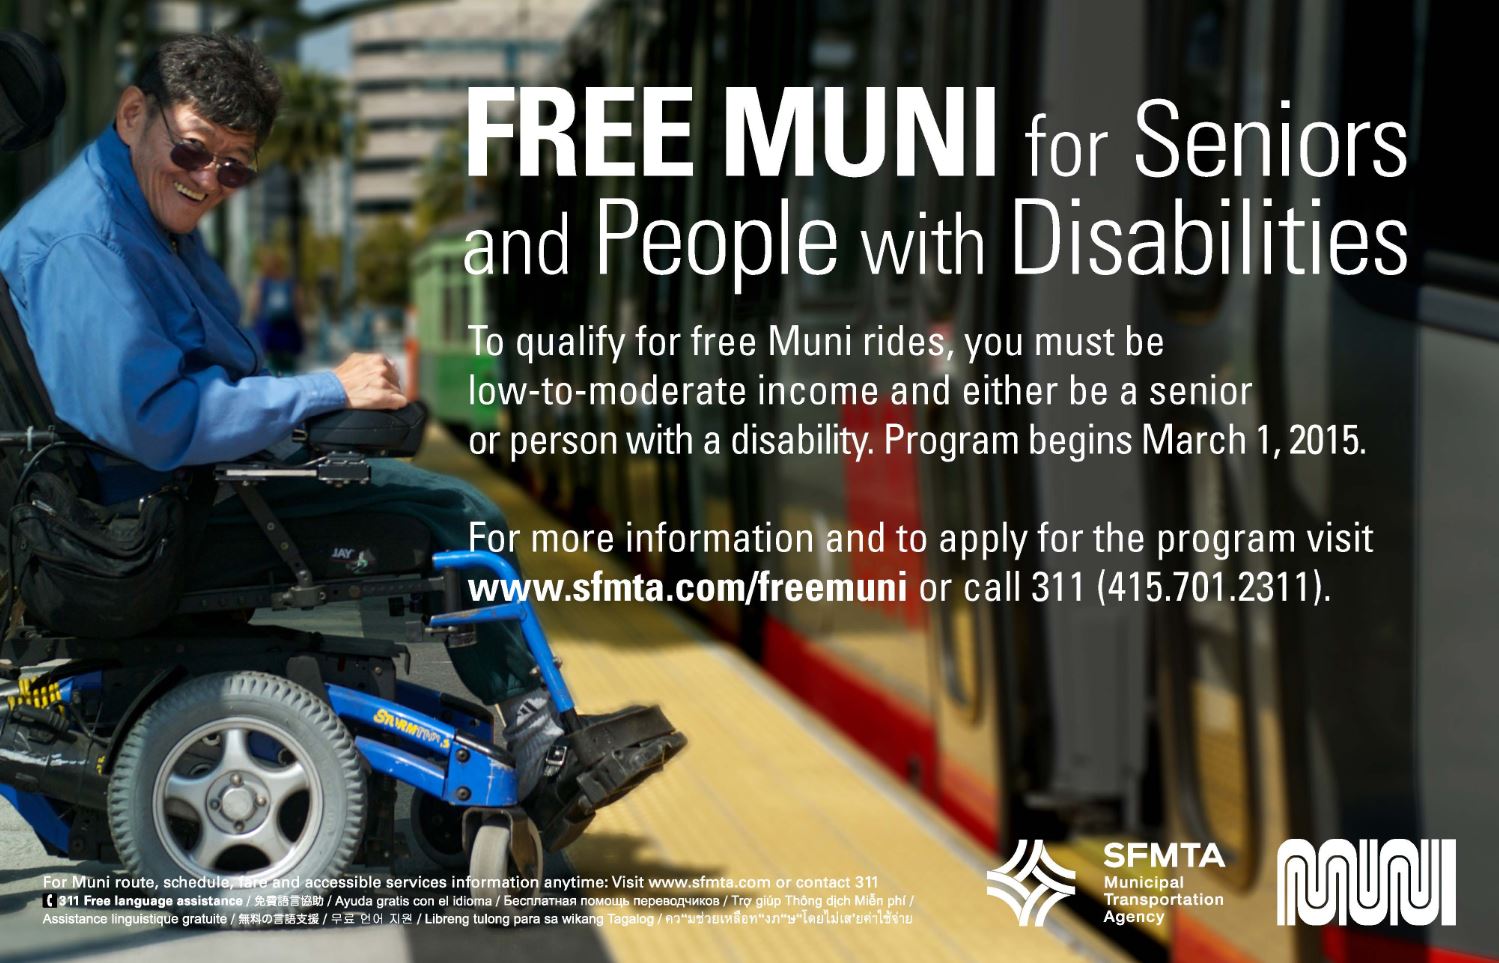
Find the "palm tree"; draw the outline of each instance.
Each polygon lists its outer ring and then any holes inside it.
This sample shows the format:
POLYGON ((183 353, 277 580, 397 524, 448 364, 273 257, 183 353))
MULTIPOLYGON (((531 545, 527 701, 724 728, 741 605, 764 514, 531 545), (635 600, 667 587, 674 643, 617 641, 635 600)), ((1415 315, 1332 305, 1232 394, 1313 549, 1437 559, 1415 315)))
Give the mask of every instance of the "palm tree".
POLYGON ((432 156, 421 170, 418 183, 419 189, 414 212, 418 236, 425 235, 431 228, 479 203, 484 192, 488 190, 490 183, 487 178, 472 178, 468 177, 467 124, 465 120, 448 128, 442 136, 432 156))
POLYGON ((304 218, 302 190, 303 178, 320 164, 345 155, 347 134, 343 119, 351 109, 345 98, 345 84, 340 78, 291 63, 280 65, 280 76, 283 92, 282 108, 275 126, 262 152, 265 162, 282 164, 288 172, 290 266, 294 279, 301 265, 302 222, 304 218))

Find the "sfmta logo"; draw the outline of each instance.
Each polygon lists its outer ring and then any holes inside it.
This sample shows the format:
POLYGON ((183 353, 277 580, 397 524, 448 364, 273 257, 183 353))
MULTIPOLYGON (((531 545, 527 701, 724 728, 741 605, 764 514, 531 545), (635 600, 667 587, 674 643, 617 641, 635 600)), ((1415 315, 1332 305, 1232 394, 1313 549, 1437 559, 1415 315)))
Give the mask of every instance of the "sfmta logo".
POLYGON ((1303 839, 1291 839, 1281 845, 1278 852, 1277 895, 1277 924, 1282 925, 1301 923, 1317 926, 1334 923, 1366 926, 1403 923, 1411 926, 1456 924, 1456 840, 1361 840, 1356 843, 1340 839, 1329 840, 1318 847, 1303 839))
POLYGON ((994 884, 987 887, 987 894, 1004 902, 1011 908, 1021 926, 1042 926, 1051 907, 1077 890, 1068 881, 1076 880, 1076 874, 1053 861, 1041 840, 1027 841, 1022 840, 1011 858, 1003 865, 987 872, 987 879, 994 884))

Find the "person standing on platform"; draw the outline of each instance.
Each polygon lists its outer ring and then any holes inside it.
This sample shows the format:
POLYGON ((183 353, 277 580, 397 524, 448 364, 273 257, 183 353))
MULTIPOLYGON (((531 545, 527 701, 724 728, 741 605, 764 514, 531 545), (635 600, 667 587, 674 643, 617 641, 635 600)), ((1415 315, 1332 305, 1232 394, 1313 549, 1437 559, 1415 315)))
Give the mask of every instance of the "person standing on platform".
POLYGON ((303 300, 296 280, 289 275, 285 255, 273 248, 264 248, 261 254, 261 274, 250 294, 248 307, 255 333, 262 347, 270 372, 276 374, 290 374, 295 372, 297 360, 304 350, 305 342, 300 322, 303 300))

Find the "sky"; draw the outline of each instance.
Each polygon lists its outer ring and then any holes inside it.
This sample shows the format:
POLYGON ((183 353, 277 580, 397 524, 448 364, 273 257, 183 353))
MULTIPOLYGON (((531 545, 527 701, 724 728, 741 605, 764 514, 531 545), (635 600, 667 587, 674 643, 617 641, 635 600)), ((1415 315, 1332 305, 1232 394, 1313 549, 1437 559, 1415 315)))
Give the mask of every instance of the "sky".
MULTIPOLYGON (((299 59, 302 64, 342 76, 347 76, 351 65, 350 42, 350 28, 347 22, 338 26, 307 35, 299 42, 299 59)), ((301 0, 301 9, 308 13, 318 13, 348 5, 351 0, 301 0)))

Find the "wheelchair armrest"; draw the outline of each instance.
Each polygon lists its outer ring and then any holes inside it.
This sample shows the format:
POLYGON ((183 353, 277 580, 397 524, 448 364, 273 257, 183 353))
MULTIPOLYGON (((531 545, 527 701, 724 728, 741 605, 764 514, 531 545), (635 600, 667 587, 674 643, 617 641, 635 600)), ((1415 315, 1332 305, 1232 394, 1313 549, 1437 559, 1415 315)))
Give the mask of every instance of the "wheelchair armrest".
POLYGON ((416 455, 421 443, 427 415, 424 405, 415 402, 395 411, 382 411, 343 409, 309 419, 296 437, 312 451, 325 454, 355 452, 380 456, 407 457, 416 455))
POLYGON ((364 484, 370 481, 370 468, 366 456, 358 452, 343 451, 325 454, 304 463, 295 464, 255 461, 221 463, 214 465, 215 481, 243 485, 252 485, 282 478, 309 478, 339 487, 348 484, 364 484))

